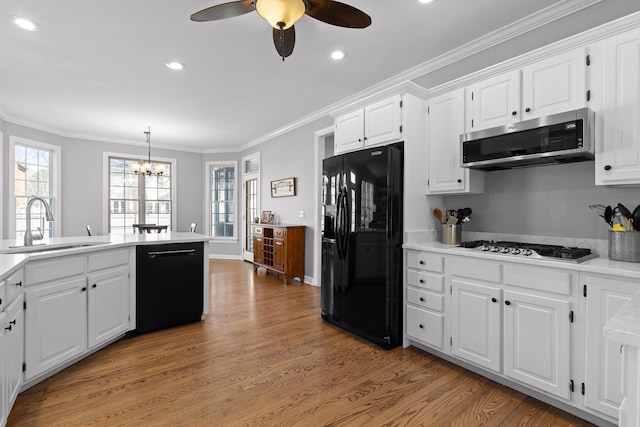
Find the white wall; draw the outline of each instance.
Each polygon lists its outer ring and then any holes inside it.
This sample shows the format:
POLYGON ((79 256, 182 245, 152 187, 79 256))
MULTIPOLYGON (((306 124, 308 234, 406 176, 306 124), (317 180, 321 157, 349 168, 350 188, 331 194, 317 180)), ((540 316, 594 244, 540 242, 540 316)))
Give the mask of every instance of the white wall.
MULTIPOLYGON (((62 187, 61 191, 62 209, 61 218, 56 219, 61 227, 62 236, 85 235, 85 225, 90 225, 96 233, 105 233, 102 229, 102 219, 107 207, 103 205, 102 185, 103 175, 103 152, 114 152, 146 157, 148 149, 144 146, 138 147, 129 145, 68 138, 10 123, 5 123, 3 193, 5 198, 11 193, 7 187, 8 177, 8 136, 14 135, 62 147, 62 187)), ((171 150, 156 149, 152 148, 152 156, 177 159, 176 195, 177 223, 175 227, 177 231, 187 231, 191 222, 203 223, 203 205, 202 154, 171 150)), ((6 216, 4 215, 5 223, 3 229, 7 231, 6 216)), ((5 200, 3 206, 4 210, 8 205, 5 200)), ((3 238, 8 238, 5 231, 3 238)))

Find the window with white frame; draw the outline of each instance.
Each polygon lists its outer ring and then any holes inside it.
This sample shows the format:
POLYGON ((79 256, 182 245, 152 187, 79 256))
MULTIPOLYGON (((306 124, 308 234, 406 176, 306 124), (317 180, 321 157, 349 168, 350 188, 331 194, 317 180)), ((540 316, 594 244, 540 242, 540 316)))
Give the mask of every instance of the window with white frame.
POLYGON ((207 162, 208 180, 207 184, 208 192, 209 219, 210 235, 215 238, 226 239, 236 239, 237 228, 236 201, 236 178, 237 162, 207 162))
POLYGON ((137 159, 114 156, 109 156, 108 161, 109 198, 108 203, 109 214, 108 229, 110 233, 125 234, 133 233, 133 224, 144 224, 167 225, 167 231, 172 230, 173 206, 172 162, 154 162, 154 164, 163 165, 165 169, 163 175, 134 174, 133 165, 138 163, 137 159))
POLYGON ((54 214, 54 221, 60 221, 59 195, 57 193, 59 187, 60 147, 21 138, 10 136, 10 189, 11 193, 9 214, 10 232, 16 239, 22 240, 28 226, 32 231, 41 230, 43 237, 51 237, 55 236, 54 222, 46 221, 46 209, 41 202, 33 203, 30 210, 30 224, 27 224, 27 213, 26 209, 30 199, 37 196, 44 200, 54 214))

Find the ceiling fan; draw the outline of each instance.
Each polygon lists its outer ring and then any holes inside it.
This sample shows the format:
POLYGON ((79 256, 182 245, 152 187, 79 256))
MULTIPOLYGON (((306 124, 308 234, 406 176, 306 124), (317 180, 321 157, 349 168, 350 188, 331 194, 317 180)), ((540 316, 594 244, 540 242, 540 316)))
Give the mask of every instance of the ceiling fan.
POLYGON ((283 60, 292 54, 295 42, 295 34, 294 23, 300 19, 305 14, 326 23, 347 28, 367 28, 371 23, 371 17, 355 7, 332 0, 239 0, 213 6, 202 10, 191 15, 190 20, 198 22, 204 22, 229 18, 245 14, 256 10, 260 16, 266 20, 273 28, 273 38, 276 49, 283 60))

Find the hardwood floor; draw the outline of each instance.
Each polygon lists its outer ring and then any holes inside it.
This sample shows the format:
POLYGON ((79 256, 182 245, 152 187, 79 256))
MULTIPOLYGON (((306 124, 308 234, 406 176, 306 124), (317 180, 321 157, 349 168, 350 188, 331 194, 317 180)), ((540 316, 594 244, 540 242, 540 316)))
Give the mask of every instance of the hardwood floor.
POLYGON ((234 426, 253 425, 276 426, 415 426, 589 426, 587 422, 416 349, 396 349, 387 351, 323 322, 320 317, 320 288, 303 285, 286 286, 274 276, 260 272, 254 276, 251 264, 238 261, 211 260, 211 312, 203 322, 123 339, 19 395, 7 426, 115 426, 119 425, 154 426, 234 426))

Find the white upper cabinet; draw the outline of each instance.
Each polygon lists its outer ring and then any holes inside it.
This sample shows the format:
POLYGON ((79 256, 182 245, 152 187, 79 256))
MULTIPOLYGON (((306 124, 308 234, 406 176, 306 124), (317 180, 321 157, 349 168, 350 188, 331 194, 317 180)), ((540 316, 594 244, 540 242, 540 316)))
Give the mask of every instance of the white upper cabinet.
POLYGON ((523 68, 522 105, 523 111, 522 120, 526 120, 586 107, 587 103, 587 89, 586 84, 587 62, 585 48, 580 48, 572 51, 554 56, 545 60, 539 61, 523 68))
POLYGON ((396 95, 384 100, 368 105, 361 109, 337 117, 335 121, 334 150, 335 154, 356 150, 365 147, 402 141, 402 100, 401 95, 396 95))
POLYGON ((596 140, 596 185, 633 184, 640 184, 640 79, 640 29, 636 29, 606 40, 605 39, 603 63, 604 84, 603 88, 602 123, 603 130, 602 137, 596 140))
POLYGON ((482 193, 484 189, 484 176, 482 172, 461 168, 460 138, 464 131, 464 88, 449 93, 432 98, 428 101, 427 160, 427 194, 464 193, 482 193))
POLYGON ((515 70, 474 84, 465 89, 467 116, 466 130, 470 132, 495 127, 507 125, 521 120, 521 70, 515 70))
POLYGON ((473 84, 466 88, 466 105, 467 111, 466 131, 471 132, 493 127, 504 126, 513 123, 586 107, 588 103, 587 96, 587 68, 586 49, 580 48, 529 65, 473 84))

